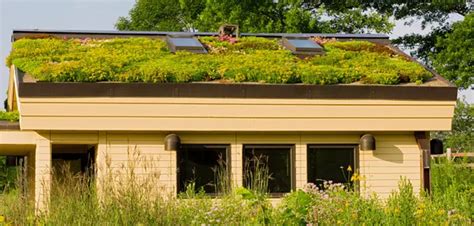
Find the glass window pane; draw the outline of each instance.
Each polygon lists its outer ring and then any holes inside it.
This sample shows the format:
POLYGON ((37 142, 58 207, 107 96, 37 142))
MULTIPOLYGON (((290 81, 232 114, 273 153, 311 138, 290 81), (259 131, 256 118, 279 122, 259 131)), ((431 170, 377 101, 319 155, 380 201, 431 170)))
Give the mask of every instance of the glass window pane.
POLYGON ((170 40, 175 46, 180 47, 197 47, 201 48, 203 47, 201 43, 195 39, 193 38, 170 38, 170 40))
POLYGON ((345 183, 343 184, 351 183, 350 179, 355 169, 354 166, 354 148, 350 147, 324 147, 310 146, 308 149, 308 156, 307 154, 308 162, 308 182, 318 185, 318 187, 322 188, 323 182, 326 181, 332 181, 335 183, 345 183), (350 165, 350 171, 348 169, 350 165))
POLYGON ((256 163, 258 162, 268 167, 270 177, 268 181, 268 191, 271 193, 281 193, 290 192, 292 188, 292 171, 291 156, 292 146, 257 146, 253 145, 244 147, 244 184, 247 188, 252 186, 252 180, 249 175, 249 172, 255 173, 256 163))
POLYGON ((182 145, 181 149, 178 153, 178 164, 179 168, 178 179, 178 191, 183 193, 186 189, 186 186, 190 183, 195 183, 196 192, 202 188, 206 193, 217 193, 216 185, 217 179, 217 170, 221 167, 226 167, 226 153, 228 146, 220 145, 182 145))
POLYGON ((307 49, 320 49, 321 47, 317 44, 314 42, 310 40, 298 39, 289 39, 288 42, 292 45, 298 49, 300 48, 307 49))

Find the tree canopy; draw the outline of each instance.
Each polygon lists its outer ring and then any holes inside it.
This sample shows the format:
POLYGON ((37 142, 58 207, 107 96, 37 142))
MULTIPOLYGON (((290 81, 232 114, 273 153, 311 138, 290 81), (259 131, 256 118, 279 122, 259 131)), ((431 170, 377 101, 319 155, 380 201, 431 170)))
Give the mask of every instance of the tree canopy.
POLYGON ((472 13, 467 15, 463 21, 454 24, 451 32, 442 36, 438 36, 435 46, 439 49, 439 52, 430 56, 433 60, 433 65, 440 74, 451 81, 455 83, 458 87, 467 88, 474 83, 474 13, 472 13))
POLYGON ((435 138, 438 138, 443 140, 446 148, 452 148, 456 152, 470 152, 474 151, 474 106, 461 100, 458 100, 455 110, 452 125, 452 130, 445 132, 436 132, 431 135, 435 138))
POLYGON ((411 50, 411 54, 426 64, 431 65, 431 60, 430 55, 434 52, 438 52, 439 50, 436 46, 436 41, 438 37, 450 32, 452 28, 452 23, 449 22, 450 15, 455 14, 463 16, 467 15, 471 10, 469 5, 464 1, 460 0, 448 1, 408 1, 393 0, 389 1, 382 1, 375 7, 382 12, 391 12, 395 20, 408 19, 410 20, 406 24, 413 24, 414 21, 421 21, 422 30, 428 28, 432 31, 424 35, 417 33, 408 34, 391 41, 393 43, 411 50))
POLYGON ((341 7, 341 3, 337 4, 330 1, 323 1, 316 4, 312 1, 294 0, 257 0, 253 1, 245 0, 181 0, 177 3, 169 0, 138 0, 128 17, 120 17, 115 26, 120 30, 150 30, 183 31, 217 31, 218 27, 224 23, 238 24, 242 32, 294 32, 333 33, 340 32, 355 33, 378 32, 390 32, 394 25, 389 20, 389 13, 380 13, 374 10, 369 10, 359 4, 348 7, 341 7))

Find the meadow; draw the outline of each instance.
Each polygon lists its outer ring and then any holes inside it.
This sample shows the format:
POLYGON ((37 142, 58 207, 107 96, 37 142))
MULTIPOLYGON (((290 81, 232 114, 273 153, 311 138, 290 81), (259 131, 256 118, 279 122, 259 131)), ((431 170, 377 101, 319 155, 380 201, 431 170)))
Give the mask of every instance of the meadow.
MULTIPOLYGON (((430 194, 425 193, 415 194, 409 181, 401 178, 398 190, 393 192, 388 199, 381 199, 374 194, 367 197, 360 194, 357 190, 342 184, 325 183, 323 189, 311 184, 302 189, 287 194, 279 204, 273 204, 261 185, 248 188, 227 186, 216 198, 195 190, 192 183, 188 185, 187 191, 177 196, 160 194, 154 185, 157 175, 152 175, 148 178, 137 177, 132 170, 128 170, 123 178, 111 184, 100 182, 104 192, 99 196, 95 186, 90 186, 91 181, 79 175, 64 175, 60 181, 54 180, 49 212, 35 214, 32 204, 26 201, 19 188, 7 189, 0 197, 0 225, 180 225, 472 225, 474 217, 474 210, 472 206, 474 199, 474 179, 471 168, 464 162, 455 162, 439 159, 432 163, 432 189, 430 194)), ((266 176, 265 171, 261 175, 266 176)))

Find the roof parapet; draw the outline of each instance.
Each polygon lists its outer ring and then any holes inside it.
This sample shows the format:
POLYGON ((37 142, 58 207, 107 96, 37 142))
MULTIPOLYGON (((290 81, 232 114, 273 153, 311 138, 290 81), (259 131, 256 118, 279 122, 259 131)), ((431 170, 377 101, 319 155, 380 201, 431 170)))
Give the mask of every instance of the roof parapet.
MULTIPOLYGON (((175 32, 153 31, 132 31, 100 30, 60 30, 38 29, 13 29, 12 42, 25 37, 49 37, 47 36, 63 38, 99 38, 130 37, 138 37, 163 38, 167 36, 216 36, 220 34, 216 32, 175 32)), ((240 33, 241 37, 252 36, 270 38, 303 38, 320 37, 325 38, 348 39, 352 39, 374 41, 389 43, 389 36, 382 34, 335 34, 313 33, 240 33)))

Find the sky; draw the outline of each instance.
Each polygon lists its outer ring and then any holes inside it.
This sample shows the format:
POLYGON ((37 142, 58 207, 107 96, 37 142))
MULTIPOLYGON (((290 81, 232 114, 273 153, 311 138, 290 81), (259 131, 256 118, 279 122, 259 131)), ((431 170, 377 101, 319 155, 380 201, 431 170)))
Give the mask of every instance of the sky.
MULTIPOLYGON (((128 15, 129 10, 133 7, 135 0, 0 0, 0 57, 1 61, 0 66, 0 104, 6 98, 6 93, 8 81, 8 69, 5 65, 5 59, 11 48, 11 34, 13 29, 53 29, 86 30, 113 30, 118 17, 128 15)), ((390 37, 395 38, 410 33, 418 33, 423 34, 428 32, 428 30, 421 30, 420 23, 416 22, 410 26, 403 25, 405 21, 397 21, 394 29, 390 37)), ((470 89, 461 93, 469 103, 474 103, 474 90, 470 89)), ((453 15, 450 20, 457 21, 463 18, 459 16, 453 15)), ((3 109, 3 104, 0 105, 0 109, 3 109)))

